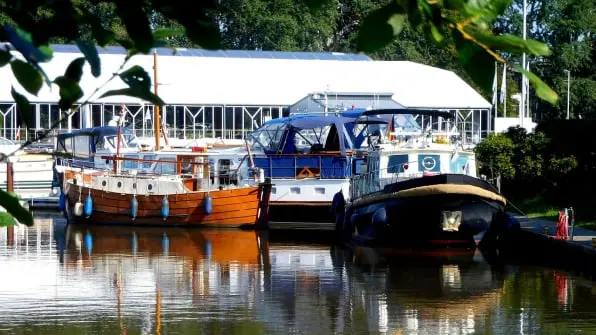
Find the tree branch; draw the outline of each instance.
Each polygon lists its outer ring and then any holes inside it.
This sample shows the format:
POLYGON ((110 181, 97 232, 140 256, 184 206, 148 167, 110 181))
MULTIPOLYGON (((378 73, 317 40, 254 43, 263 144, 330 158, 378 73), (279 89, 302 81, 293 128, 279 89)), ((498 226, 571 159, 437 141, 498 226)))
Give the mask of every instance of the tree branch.
POLYGON ((26 141, 16 150, 8 155, 4 156, 3 158, 4 162, 8 157, 14 156, 17 152, 22 150, 28 146, 34 143, 44 139, 53 131, 64 121, 76 113, 84 106, 89 104, 92 97, 96 94, 110 82, 119 75, 119 73, 124 67, 128 62, 132 56, 127 55, 122 63, 115 73, 101 85, 94 90, 85 101, 78 106, 74 111, 70 110, 66 113, 66 115, 60 118, 51 125, 50 128, 34 138, 26 141))

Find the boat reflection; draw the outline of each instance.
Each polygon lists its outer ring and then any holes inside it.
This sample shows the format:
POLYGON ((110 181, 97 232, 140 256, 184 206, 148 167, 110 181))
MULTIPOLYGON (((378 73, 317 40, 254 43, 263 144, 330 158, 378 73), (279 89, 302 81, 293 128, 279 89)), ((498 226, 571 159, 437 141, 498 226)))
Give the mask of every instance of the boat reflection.
POLYGON ((34 332, 91 332, 97 325, 129 332, 161 333, 206 332, 216 324, 224 332, 248 333, 257 328, 262 333, 394 333, 404 330, 416 333, 484 332, 479 321, 501 303, 503 281, 508 275, 506 268, 487 262, 477 252, 445 256, 394 255, 382 258, 373 250, 349 250, 322 244, 299 244, 272 239, 267 232, 232 230, 176 229, 137 227, 70 226, 56 220, 16 230, 10 244, 6 233, 0 233, 0 265, 12 274, 0 287, 0 323, 10 329, 26 326, 34 332), (26 315, 18 315, 19 310, 27 310, 26 315), (42 328, 51 323, 52 329, 42 328))
MULTIPOLYGON (((177 258, 186 262, 208 261, 222 265, 236 264, 249 265, 260 265, 267 262, 266 252, 267 242, 267 232, 263 231, 228 230, 190 229, 178 228, 143 227, 122 226, 68 225, 64 227, 64 244, 58 243, 65 250, 59 250, 62 255, 73 255, 88 260, 94 259, 90 256, 109 255, 125 255, 149 257, 168 257, 177 258)), ((68 260, 64 261, 69 264, 68 260)))
POLYGON ((484 330, 476 328, 476 321, 498 306, 502 297, 505 280, 511 273, 513 269, 501 265, 497 260, 491 258, 491 262, 478 250, 437 253, 413 252, 405 251, 393 253, 389 258, 386 253, 370 248, 357 248, 347 257, 343 255, 344 267, 352 270, 348 272, 348 280, 353 291, 367 301, 369 329, 382 332, 393 332, 398 331, 432 333, 475 333, 484 330), (387 317, 395 316, 394 320, 387 317))

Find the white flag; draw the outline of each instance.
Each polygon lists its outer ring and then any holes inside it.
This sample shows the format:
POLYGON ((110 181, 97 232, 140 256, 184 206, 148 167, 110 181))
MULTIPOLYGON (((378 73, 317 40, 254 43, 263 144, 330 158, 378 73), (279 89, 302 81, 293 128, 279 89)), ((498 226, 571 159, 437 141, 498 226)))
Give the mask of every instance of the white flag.
MULTIPOLYGON (((526 117, 530 117, 530 89, 529 78, 526 77, 526 101, 525 105, 526 109, 526 117)), ((526 66, 526 67, 526 68, 528 72, 530 71, 529 64, 529 60, 526 66)))
POLYGON ((505 101, 506 95, 506 64, 504 64, 502 82, 501 87, 500 98, 500 102, 502 105, 505 101))
POLYGON ((495 105, 497 104, 497 64, 495 61, 495 71, 494 75, 492 91, 493 91, 492 104, 495 105))

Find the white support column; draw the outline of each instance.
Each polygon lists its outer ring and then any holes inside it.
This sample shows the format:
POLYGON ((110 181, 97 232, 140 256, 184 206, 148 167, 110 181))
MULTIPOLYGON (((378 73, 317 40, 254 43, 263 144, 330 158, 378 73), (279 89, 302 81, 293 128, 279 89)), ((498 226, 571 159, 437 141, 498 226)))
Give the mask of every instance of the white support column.
MULTIPOLYGON (((88 104, 83 106, 82 106, 79 113, 81 113, 82 127, 85 128, 91 128, 92 124, 91 108, 90 108, 88 104)), ((70 130, 71 124, 70 117, 69 120, 69 132, 70 130)))
POLYGON ((37 103, 35 105, 35 129, 39 129, 42 128, 41 125, 40 109, 40 105, 41 104, 37 103))
POLYGON ((479 141, 483 140, 482 139, 482 112, 484 111, 480 110, 479 111, 479 141))
POLYGON ((70 114, 67 118, 67 129, 69 133, 72 131, 72 117, 75 115, 71 114, 70 113, 70 109, 66 112, 70 114))

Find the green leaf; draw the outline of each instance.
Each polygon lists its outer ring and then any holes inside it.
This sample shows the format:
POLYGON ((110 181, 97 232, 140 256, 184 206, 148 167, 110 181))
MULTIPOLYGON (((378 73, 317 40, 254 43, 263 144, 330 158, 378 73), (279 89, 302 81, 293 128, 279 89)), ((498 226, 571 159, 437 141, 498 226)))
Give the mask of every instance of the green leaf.
POLYGON ((469 0, 464 6, 464 12, 470 16, 475 18, 474 22, 492 22, 496 18, 502 15, 505 11, 511 4, 511 0, 469 0))
POLYGON ((83 54, 90 65, 93 76, 96 77, 100 76, 101 72, 101 65, 99 56, 96 47, 92 41, 85 41, 78 39, 76 43, 79 49, 83 54))
POLYGON ((524 69, 516 65, 513 67, 525 75, 534 88, 538 97, 545 100, 555 106, 559 98, 558 94, 553 90, 537 76, 533 73, 524 69))
POLYGON ((10 214, 2 212, 0 212, 0 227, 8 227, 15 226, 17 223, 13 216, 10 215, 10 214))
POLYGON ((146 71, 139 65, 136 65, 119 74, 120 78, 131 88, 135 89, 139 91, 151 91, 151 79, 146 71))
POLYGON ((69 78, 76 82, 77 84, 81 80, 83 72, 83 67, 85 63, 85 58, 81 57, 74 59, 69 65, 66 70, 64 76, 69 78))
POLYGON ((315 12, 321 9, 323 4, 326 1, 322 0, 302 0, 309 9, 310 10, 314 12, 315 12))
POLYGON ((11 63, 11 67, 14 74, 16 78, 23 88, 25 88, 30 94, 37 95, 43 83, 42 75, 30 64, 23 61, 19 59, 14 59, 11 63))
POLYGON ((139 98, 152 103, 161 107, 166 104, 163 100, 153 93, 147 90, 143 90, 138 87, 133 88, 128 88, 108 91, 101 95, 100 98, 111 96, 118 96, 120 95, 132 97, 139 98))
POLYGON ((389 43, 402 31, 406 16, 403 9, 395 1, 374 11, 365 18, 356 38, 357 51, 362 52, 372 52, 384 46, 389 43))
POLYGON ((76 81, 69 77, 65 76, 58 76, 54 81, 60 88, 60 97, 59 106, 61 110, 65 111, 71 109, 73 104, 83 97, 83 92, 79 85, 76 81))
POLYGON ((465 39, 457 30, 454 33, 455 44, 459 60, 462 66, 471 79, 483 89, 488 92, 492 89, 492 83, 494 75, 494 57, 485 50, 472 41, 465 39))
POLYGON ((52 51, 48 46, 37 47, 33 44, 31 34, 18 27, 14 27, 9 24, 5 24, 4 29, 9 41, 17 51, 19 51, 28 61, 33 63, 49 61, 52 57, 52 51))
POLYGON ((128 34, 132 40, 136 49, 143 53, 148 53, 153 46, 154 41, 147 13, 143 10, 142 1, 120 0, 116 2, 116 11, 122 20, 126 28, 128 34))
POLYGON ((33 126, 33 110, 31 105, 27 98, 23 95, 19 93, 12 86, 11 90, 11 94, 13 98, 16 103, 23 121, 27 127, 32 128, 33 126))
POLYGON ((12 58, 12 56, 9 51, 5 50, 0 50, 0 67, 2 67, 9 63, 12 58))
POLYGON ((455 10, 459 10, 463 8, 464 6, 464 1, 462 0, 445 0, 444 3, 446 9, 455 10))
POLYGON ((0 206, 6 209, 6 211, 14 217, 19 223, 24 224, 29 226, 33 225, 33 217, 31 213, 26 209, 22 206, 19 200, 16 196, 10 194, 3 190, 0 190, 0 206))
POLYGON ((488 47, 494 50, 498 50, 504 52, 521 54, 525 52, 526 53, 541 56, 548 56, 552 53, 548 46, 544 43, 529 39, 525 40, 518 36, 508 34, 496 35, 492 35, 492 33, 488 31, 483 31, 468 27, 464 30, 479 42, 488 47))
POLYGON ((429 23, 423 27, 428 37, 432 39, 435 43, 439 44, 440 43, 444 40, 444 36, 441 33, 437 27, 437 26, 432 23, 429 23))

